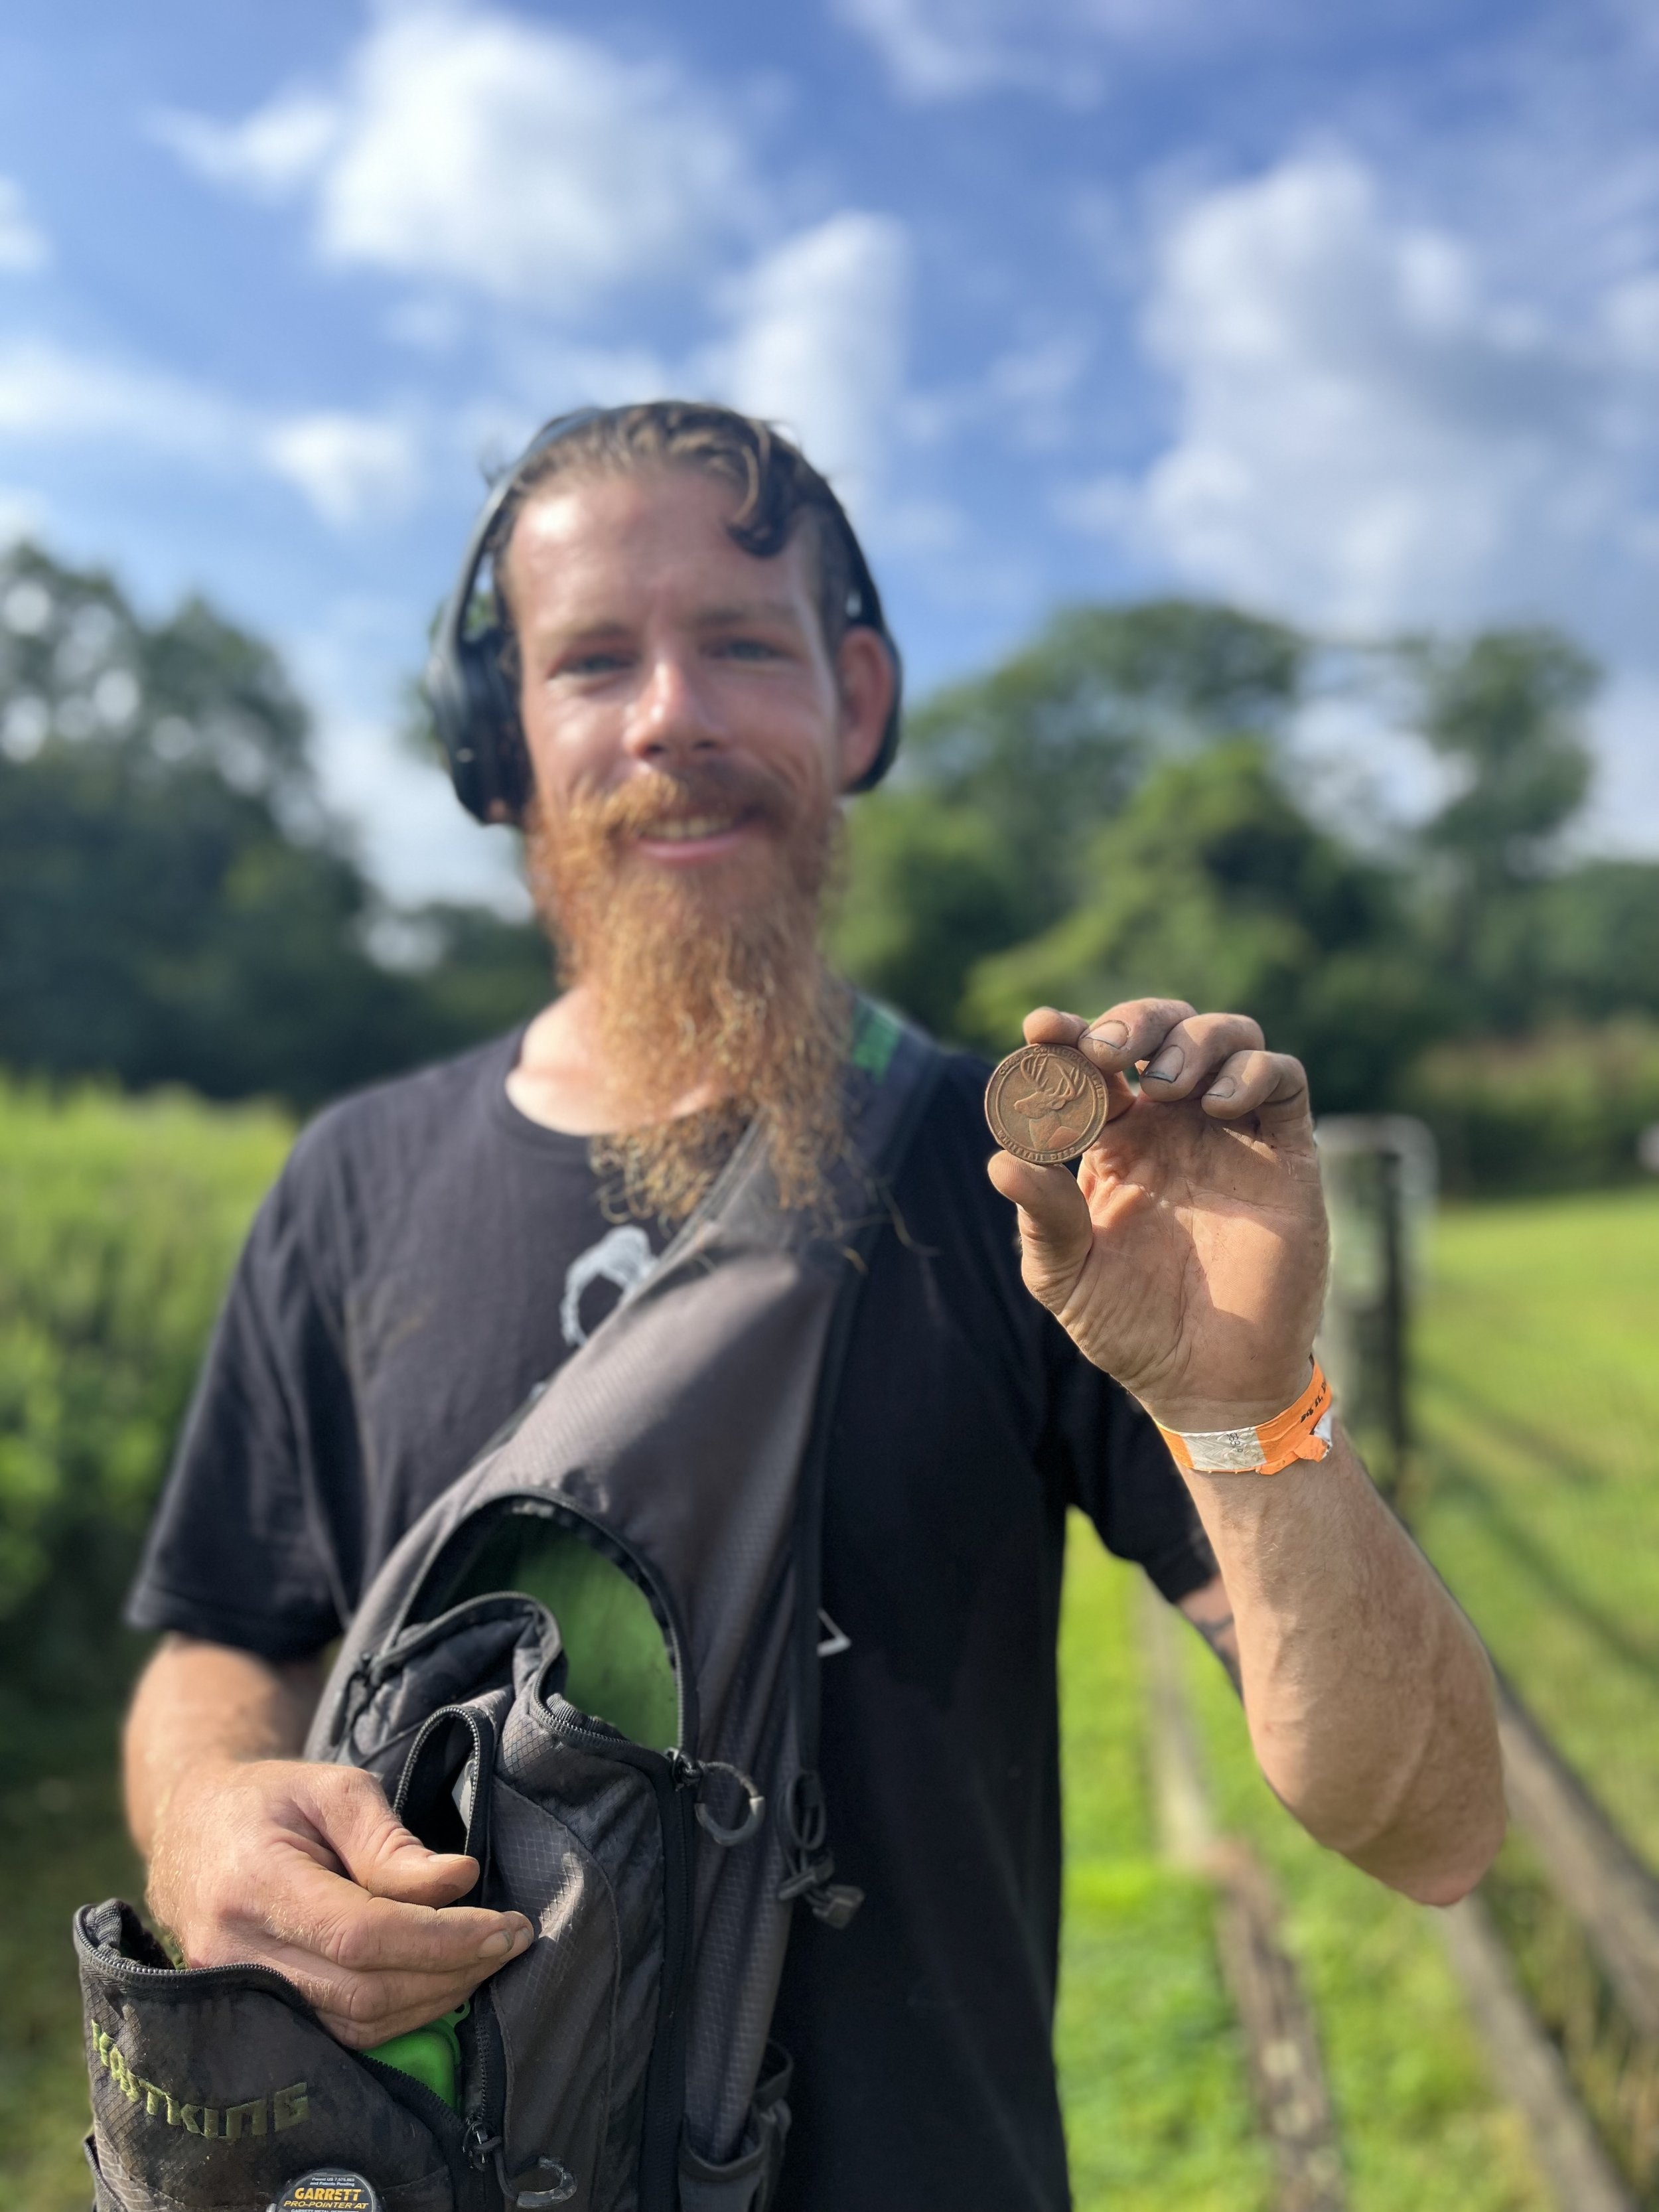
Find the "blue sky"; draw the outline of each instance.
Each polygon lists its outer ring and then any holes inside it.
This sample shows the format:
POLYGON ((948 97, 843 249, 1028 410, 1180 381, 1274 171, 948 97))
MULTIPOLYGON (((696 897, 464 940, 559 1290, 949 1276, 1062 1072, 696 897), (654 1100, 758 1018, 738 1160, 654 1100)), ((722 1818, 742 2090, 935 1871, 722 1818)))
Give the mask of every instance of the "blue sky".
MULTIPOLYGON (((994 659, 1063 599, 1172 589, 1214 593, 1345 636, 1539 616, 1567 623, 1607 664, 1595 843, 1659 851, 1659 17, 1637 0, 1412 0, 1334 9, 1327 0, 718 0, 701 9, 394 0, 378 5, 61 0, 0 24, 0 533, 29 528, 67 558, 106 562, 148 608, 195 586, 280 644, 317 712, 325 782, 395 896, 487 891, 506 880, 504 841, 469 829, 436 778, 401 757, 391 726, 488 466, 561 407, 676 390, 726 397, 787 422, 842 486, 866 538, 919 690, 994 659)), ((1310 718, 1309 758, 1351 805, 1410 805, 1427 787, 1413 750, 1332 704, 1310 718)))

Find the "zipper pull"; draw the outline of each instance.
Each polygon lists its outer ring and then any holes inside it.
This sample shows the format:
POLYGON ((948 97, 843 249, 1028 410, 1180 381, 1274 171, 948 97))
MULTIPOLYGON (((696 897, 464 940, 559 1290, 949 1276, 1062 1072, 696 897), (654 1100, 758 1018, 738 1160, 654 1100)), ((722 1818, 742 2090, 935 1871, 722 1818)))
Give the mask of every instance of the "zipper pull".
POLYGON ((462 2138, 462 2150, 469 2164, 475 2171, 483 2172, 488 2167, 493 2152, 499 2161, 501 2138, 489 2136, 481 2120, 475 2118, 467 2122, 462 2138))
POLYGON ((699 1824, 721 1849, 732 1849, 748 1840, 757 1831, 766 1814, 766 1799, 754 1781, 746 1773, 725 1761, 703 1761, 701 1781, 715 1771, 730 1777, 745 1798, 745 1810, 738 1823, 729 1826, 717 1820, 700 1797, 695 1811, 699 1824))
POLYGON ((765 1818, 766 1799, 750 1777, 731 1764, 717 1760, 698 1762, 677 1748, 665 1753, 676 1787, 690 1790, 696 1795, 696 1817, 707 1833, 720 1848, 732 1849, 750 1838, 765 1818), (744 1795, 746 1807, 741 1820, 730 1827, 717 1820, 702 1801, 702 1790, 709 1775, 717 1772, 731 1777, 744 1795))

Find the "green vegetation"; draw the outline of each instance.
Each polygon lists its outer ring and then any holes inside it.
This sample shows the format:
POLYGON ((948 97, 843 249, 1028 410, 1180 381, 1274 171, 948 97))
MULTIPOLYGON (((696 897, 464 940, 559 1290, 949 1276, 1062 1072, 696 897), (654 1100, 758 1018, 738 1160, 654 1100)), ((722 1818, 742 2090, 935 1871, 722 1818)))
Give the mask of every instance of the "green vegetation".
POLYGON ((1568 641, 1542 629, 1495 631, 1462 641, 1402 640, 1343 653, 1220 607, 1159 602, 1068 611, 999 669, 939 695, 915 713, 896 780, 852 813, 852 877, 835 942, 851 973, 946 1035, 1000 1054, 1030 1005, 1048 1001, 1088 1012, 1149 990, 1250 1011, 1306 1064, 1322 1113, 1404 1107, 1426 1114, 1445 1139, 1449 1182, 1467 1190, 1568 1188, 1633 1176, 1636 1133, 1659 1113, 1653 1016, 1659 1013, 1659 866, 1638 862, 1573 863, 1565 840, 1591 782, 1585 719, 1595 671, 1568 641), (1335 688, 1415 735, 1449 771, 1446 802, 1414 831, 1359 842, 1312 807, 1290 736, 1298 709, 1335 688), (1556 1080, 1570 1049, 1586 1066, 1556 1080), (1527 1044, 1553 1028, 1563 1042, 1527 1044))
MULTIPOLYGON (((892 782, 850 810, 848 885, 831 937, 849 974, 944 1036, 1000 1054, 1030 1005, 1047 999, 1088 1012, 1149 990, 1249 1009, 1307 1063, 1322 1112, 1406 1106, 1435 1122, 1453 1188, 1477 1191, 1591 1186, 1632 1173, 1635 1133, 1659 1111, 1659 863, 1574 860, 1568 836, 1592 781, 1586 720, 1598 673, 1571 641, 1540 628, 1336 647, 1217 605, 1172 600, 1065 609, 1004 663, 919 703, 892 782), (1413 831, 1330 820, 1310 799, 1293 738, 1304 709, 1338 696, 1414 735, 1447 770, 1445 803, 1413 831), (1573 1052, 1611 1082, 1563 1069, 1573 1052)), ((545 998, 550 961, 538 927, 460 904, 395 912, 376 894, 317 784, 307 713, 271 650, 195 599, 154 622, 137 614, 111 578, 18 544, 0 562, 0 1066, 58 1078, 104 1075, 131 1087, 181 1082, 212 1097, 278 1097, 297 1109, 510 1027, 545 998)))
POLYGON ((0 1984, 6 1995, 0 2017, 0 2167, 5 2174, 4 2202, 20 2212, 85 2212, 92 2192, 80 2145, 89 2123, 82 2020, 70 1933, 70 1915, 82 1905, 112 1895, 141 1896, 143 1875, 125 1831, 118 1806, 115 1712, 106 1704, 68 1730, 60 1720, 55 1744, 33 1737, 20 1750, 8 1747, 6 1788, 0 1798, 0 1889, 7 1905, 0 1918, 0 1984))
POLYGON ((90 1692, 111 1663, 111 1620, 126 1583, 219 1298, 255 1203, 283 1158, 292 1131, 270 1109, 215 1110, 178 1093, 135 1102, 94 1091, 57 1098, 44 1089, 0 1085, 0 1699, 90 1692))
POLYGON ((1432 1914, 1377 1885, 1311 1843, 1284 1813, 1255 1768, 1238 1703, 1202 1649, 1188 1653, 1188 1679, 1199 1709, 1219 1820, 1250 1839, 1272 1870, 1285 1907, 1285 1939, 1299 1967, 1316 2016, 1356 2212, 1545 2212, 1551 2201, 1535 2172, 1520 2115, 1500 2101, 1443 1952, 1432 1914))
POLYGON ((1480 1186, 1512 1191, 1607 1187, 1638 1179, 1638 1139, 1644 1128, 1659 1122, 1659 1024, 1628 1016, 1595 1026, 1548 1029, 1532 1037, 1444 1045, 1428 1054, 1413 1071, 1403 1102, 1429 1123, 1437 1136, 1445 1176, 1453 1188, 1480 1186))
POLYGON ((134 1087, 179 1082, 216 1098, 270 1094, 301 1107, 510 1025, 546 997, 550 961, 538 932, 479 909, 439 907, 398 918, 383 912, 341 828, 324 810, 312 766, 308 717, 271 650, 194 599, 154 623, 140 619, 106 574, 71 569, 22 544, 0 557, 0 1065, 54 1077, 102 1075, 134 1087))
POLYGON ((1212 1936, 1212 1904, 1206 1884, 1158 1863, 1152 1829, 1133 1620, 1139 1576, 1109 1559, 1085 1522, 1074 1521, 1068 1556, 1061 1643, 1066 1821, 1066 1913, 1056 2049, 1079 2212, 1267 2212, 1269 2168, 1255 2136, 1241 2040, 1219 1974, 1212 1936))
POLYGON ((1659 1869, 1659 1763, 1651 1755, 1659 1677, 1659 1189, 1649 1188, 1447 1212, 1433 1231, 1431 1292, 1416 1332, 1423 1470, 1412 1517, 1426 1547, 1521 1694, 1638 1848, 1659 1869))
MULTIPOLYGON (((1070 1550, 1062 1650, 1067 1784, 1067 1914, 1057 2044, 1079 2212, 1175 2206, 1253 2212, 1267 2203, 1267 2163, 1253 2134, 1240 2043, 1214 1960, 1212 1902, 1203 1885, 1158 1865, 1152 1855, 1142 1745, 1142 1706, 1129 1627, 1138 1577, 1109 1559, 1080 1524, 1070 1550)), ((1356 2212, 1544 2212, 1549 2202, 1533 2166, 1522 2124, 1490 2080, 1431 1915, 1314 1846, 1273 1798, 1255 1768, 1238 1705, 1221 1671, 1194 1638, 1188 1654, 1189 1686, 1200 1720, 1219 1820, 1251 1840, 1273 1870, 1286 1908, 1285 1936, 1316 2006, 1356 2212)))
POLYGON ((179 1093, 133 1101, 92 1090, 55 1097, 43 1087, 0 1086, 0 1728, 6 1750, 0 1792, 0 2131, 11 2202, 35 2212, 82 2212, 89 2189, 77 2146, 85 2125, 85 2070, 68 1921, 76 1906, 112 1893, 137 1896, 143 1882, 118 1814, 116 1771, 119 1706, 143 1645, 115 1620, 219 1297, 254 1206, 283 1158, 292 1128, 269 1109, 214 1109, 179 1093))
MULTIPOLYGON (((1431 1291, 1418 1325, 1419 1463, 1409 1504, 1419 1532, 1520 1692, 1638 1848, 1659 1869, 1659 1767, 1632 1749, 1651 1743, 1659 1660, 1659 1547, 1654 1543, 1659 1451, 1659 1190, 1448 1209, 1433 1230, 1431 1291)), ((1133 1580, 1079 1531, 1068 1572, 1064 1665, 1068 1784, 1068 1911, 1059 2045, 1082 2212, 1125 2203, 1250 2208, 1261 2167, 1237 2162, 1243 2079, 1212 1959, 1207 1901, 1151 1859, 1128 1612, 1133 1580), (1158 1990, 1154 2016, 1139 2010, 1149 1987, 1158 1990)), ((1232 1692, 1195 1642, 1188 1665, 1219 1814, 1262 1853, 1286 1903, 1286 1934, 1316 2008, 1357 2212, 1540 2212, 1547 2203, 1517 2116, 1497 2100, 1428 1914, 1389 1894, 1306 1841, 1261 1782, 1232 1692)), ((1508 1847, 1509 1888, 1526 1905, 1526 1853, 1508 1847)))

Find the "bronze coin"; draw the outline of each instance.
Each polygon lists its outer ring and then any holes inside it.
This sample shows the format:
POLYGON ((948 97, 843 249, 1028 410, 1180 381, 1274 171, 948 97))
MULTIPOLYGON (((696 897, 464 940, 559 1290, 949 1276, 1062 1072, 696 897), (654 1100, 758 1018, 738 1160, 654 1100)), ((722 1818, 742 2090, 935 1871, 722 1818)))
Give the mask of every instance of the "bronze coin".
POLYGON ((1104 1075, 1079 1051, 1069 1046, 1027 1045, 1002 1060, 991 1074, 985 1095, 985 1111, 991 1131, 1006 1152, 1034 1165, 1060 1164, 1080 1156, 1099 1135, 1108 1119, 1109 1096, 1104 1075))

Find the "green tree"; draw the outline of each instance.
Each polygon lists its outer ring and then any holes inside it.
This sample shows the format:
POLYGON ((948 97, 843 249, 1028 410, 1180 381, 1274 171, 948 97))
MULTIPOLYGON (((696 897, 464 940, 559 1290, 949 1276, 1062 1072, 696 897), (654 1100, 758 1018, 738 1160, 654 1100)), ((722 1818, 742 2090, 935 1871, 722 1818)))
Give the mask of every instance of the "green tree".
POLYGON ((1425 828, 1425 842, 1455 858, 1474 898, 1534 878, 1547 866, 1562 830, 1580 809, 1589 790, 1593 762, 1583 716, 1600 682, 1596 665, 1566 637, 1551 629, 1534 628, 1488 630, 1465 642, 1409 644, 1406 655, 1421 685, 1420 729, 1430 744, 1460 772, 1462 786, 1425 828))
POLYGON ((1372 1107, 1393 1091, 1402 1060, 1431 1037, 1445 1019, 1423 963, 1413 956, 1392 875, 1308 823, 1286 788, 1272 749, 1259 738, 1233 738, 1155 768, 1117 817, 1098 829, 1087 850, 1088 888, 1064 919, 1030 941, 981 962, 968 984, 964 1023, 988 1049, 1006 1049, 1030 1006, 1053 1002, 1090 1015, 1122 998, 1157 991, 1206 1006, 1239 1006, 1256 1015, 1275 1045, 1297 1053, 1308 1064, 1316 1105, 1324 1111, 1372 1107))
POLYGON ((1545 882, 1537 890, 1539 958, 1535 981, 1540 1018, 1566 1021, 1640 1012, 1659 1015, 1659 863, 1634 860, 1601 860, 1585 862, 1545 882))
POLYGON ((310 763, 307 716, 270 650, 194 599, 161 623, 144 623, 106 574, 68 568, 26 545, 0 559, 0 1060, 56 1076, 104 1073, 133 1085, 181 1081, 212 1097, 276 1094, 305 1108, 338 1091, 461 1045, 544 994, 528 990, 527 933, 481 916, 471 929, 441 914, 428 933, 450 958, 428 974, 393 971, 373 955, 376 902, 344 836, 323 809, 310 763), (469 953, 482 960, 474 993, 465 973, 469 953), (503 958, 518 983, 503 989, 503 958))
POLYGON ((1036 934, 1063 915, 1083 890, 1083 861, 1094 832, 1127 801, 1152 763, 1241 732, 1278 733, 1300 698, 1306 647, 1292 632, 1218 606, 1164 599, 1123 608, 1078 606, 1058 614, 1033 643, 983 677, 945 689, 909 717, 901 768, 893 785, 852 810, 850 881, 835 945, 851 973, 948 1035, 968 1035, 961 1000, 968 974, 983 957, 1036 934))
POLYGON ((1433 954, 1463 995, 1462 1022, 1470 1028, 1513 1030, 1540 1019, 1539 984, 1547 966, 1551 902, 1541 889, 1559 867, 1562 836, 1583 806, 1592 778, 1592 755, 1584 719, 1600 678, 1595 662, 1557 630, 1536 627, 1490 630, 1464 641, 1407 641, 1401 659, 1419 688, 1417 727, 1455 773, 1457 788, 1420 832, 1426 923, 1433 954))

